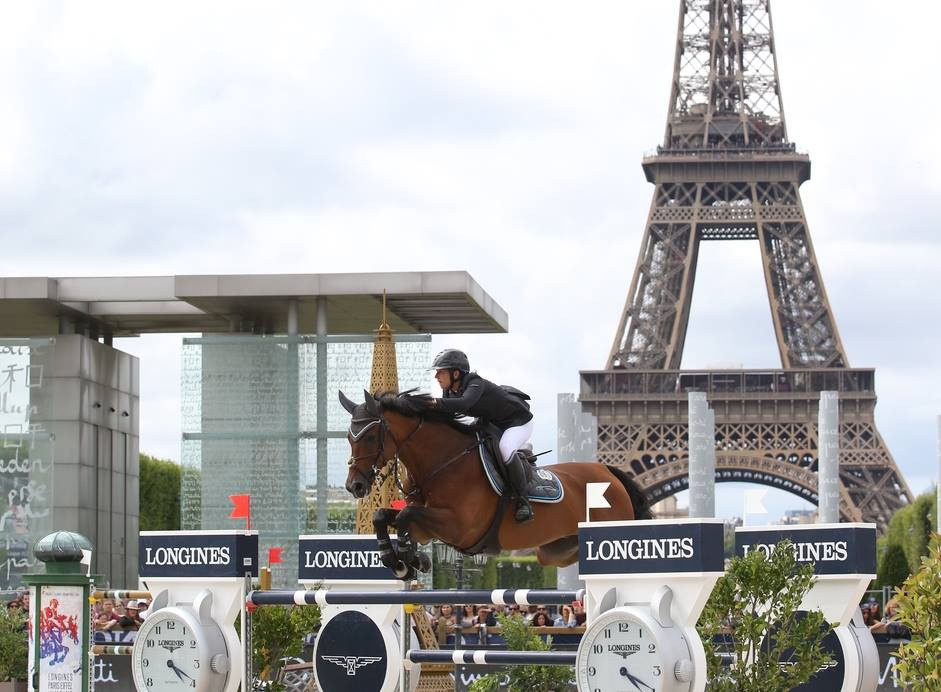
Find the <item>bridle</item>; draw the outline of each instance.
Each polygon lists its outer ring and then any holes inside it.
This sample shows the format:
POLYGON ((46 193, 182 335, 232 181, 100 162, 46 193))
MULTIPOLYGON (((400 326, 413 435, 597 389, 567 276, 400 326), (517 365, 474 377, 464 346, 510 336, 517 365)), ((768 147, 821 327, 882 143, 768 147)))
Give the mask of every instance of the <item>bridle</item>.
POLYGON ((399 458, 400 451, 421 428, 424 422, 424 417, 420 418, 417 426, 399 443, 392 431, 381 417, 374 419, 365 419, 371 421, 357 432, 353 432, 352 425, 358 422, 363 422, 364 419, 353 419, 348 433, 354 442, 361 438, 368 430, 377 425, 380 427, 379 444, 375 454, 369 453, 357 456, 351 455, 347 463, 349 468, 353 468, 358 461, 371 457, 373 461, 368 475, 357 469, 367 482, 367 486, 372 486, 378 476, 383 483, 390 473, 394 473, 397 487, 400 491, 405 492, 398 474, 399 458), (385 474, 381 476, 384 449, 386 433, 390 436, 395 446, 395 454, 383 466, 391 467, 385 474))
MULTIPOLYGON (((382 483, 390 474, 394 474, 397 488, 401 491, 407 501, 416 496, 423 497, 421 485, 413 478, 413 488, 407 492, 404 488, 398 471, 401 451, 422 427, 425 420, 424 416, 420 416, 418 424, 400 443, 396 436, 381 417, 372 420, 363 428, 356 433, 352 432, 352 425, 363 420, 352 419, 349 434, 354 442, 361 438, 367 431, 375 425, 380 425, 380 438, 378 448, 374 455, 369 453, 357 456, 352 455, 348 461, 348 468, 353 468, 357 461, 373 456, 369 477, 357 469, 371 487, 378 477, 382 483), (387 432, 395 445, 395 455, 384 464, 392 468, 384 475, 380 475, 382 469, 381 464, 385 443, 385 436, 387 432)), ((431 479, 476 448, 479 443, 476 439, 472 444, 439 465, 435 465, 432 471, 421 481, 426 487, 431 479)))

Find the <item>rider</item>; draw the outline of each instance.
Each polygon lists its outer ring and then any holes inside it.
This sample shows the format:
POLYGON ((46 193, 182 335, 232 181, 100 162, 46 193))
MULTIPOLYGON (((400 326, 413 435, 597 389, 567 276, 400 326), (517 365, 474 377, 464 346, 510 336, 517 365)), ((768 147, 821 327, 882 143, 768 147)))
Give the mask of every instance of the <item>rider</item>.
POLYGON ((529 488, 525 465, 529 463, 518 450, 531 436, 533 429, 533 416, 523 398, 489 381, 470 371, 469 359, 464 352, 454 349, 447 349, 437 354, 431 367, 436 370, 435 378, 443 391, 442 398, 434 400, 436 408, 449 413, 466 414, 495 425, 502 433, 499 442, 499 450, 508 471, 507 476, 517 498, 515 516, 516 522, 526 522, 533 518, 533 511, 527 499, 529 488))

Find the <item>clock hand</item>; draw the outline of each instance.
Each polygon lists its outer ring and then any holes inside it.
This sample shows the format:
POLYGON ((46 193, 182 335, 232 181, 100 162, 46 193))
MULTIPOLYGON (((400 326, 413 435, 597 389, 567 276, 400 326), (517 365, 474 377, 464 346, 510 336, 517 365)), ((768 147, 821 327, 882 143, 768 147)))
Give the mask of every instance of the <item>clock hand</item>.
POLYGON ((639 691, 640 687, 638 684, 642 685, 647 688, 653 692, 655 692, 655 688, 649 685, 638 677, 632 675, 625 670, 626 674, 628 678, 635 686, 639 691))
POLYGON ((192 680, 193 678, 183 671, 177 667, 171 658, 167 663, 168 667, 170 667, 180 680, 182 682, 184 676, 192 680))
POLYGON ((623 676, 627 677, 630 682, 634 685, 637 690, 642 690, 637 684, 636 679, 628 672, 626 667, 623 666, 619 669, 619 673, 623 676))

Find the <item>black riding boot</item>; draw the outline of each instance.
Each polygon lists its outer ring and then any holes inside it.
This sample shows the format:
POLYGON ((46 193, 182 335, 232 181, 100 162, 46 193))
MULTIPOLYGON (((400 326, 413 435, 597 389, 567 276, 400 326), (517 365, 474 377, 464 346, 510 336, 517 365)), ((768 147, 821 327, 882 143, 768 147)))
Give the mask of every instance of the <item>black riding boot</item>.
POLYGON ((533 517, 533 511, 527 498, 528 490, 528 486, 526 470, 523 464, 527 463, 519 453, 515 453, 511 459, 506 465, 508 473, 508 477, 513 490, 517 498, 515 510, 515 520, 520 523, 530 521, 533 517))

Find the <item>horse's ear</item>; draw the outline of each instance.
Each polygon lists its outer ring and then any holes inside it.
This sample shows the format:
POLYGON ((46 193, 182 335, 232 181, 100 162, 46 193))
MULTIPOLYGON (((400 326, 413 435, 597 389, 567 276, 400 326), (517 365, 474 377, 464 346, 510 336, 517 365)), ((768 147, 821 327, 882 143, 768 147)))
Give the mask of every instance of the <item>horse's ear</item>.
POLYGON ((371 393, 364 389, 365 404, 367 412, 379 419, 379 402, 371 393))
POLYGON ((352 401, 340 390, 338 393, 340 402, 343 407, 346 411, 352 415, 357 405, 356 403, 352 401))

